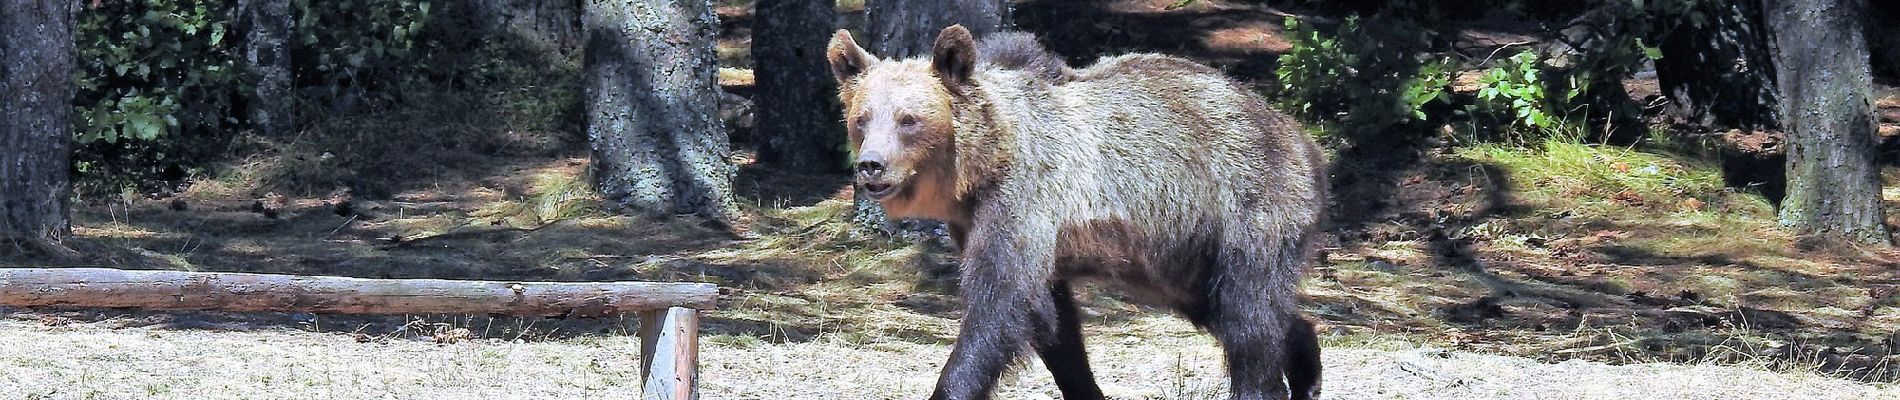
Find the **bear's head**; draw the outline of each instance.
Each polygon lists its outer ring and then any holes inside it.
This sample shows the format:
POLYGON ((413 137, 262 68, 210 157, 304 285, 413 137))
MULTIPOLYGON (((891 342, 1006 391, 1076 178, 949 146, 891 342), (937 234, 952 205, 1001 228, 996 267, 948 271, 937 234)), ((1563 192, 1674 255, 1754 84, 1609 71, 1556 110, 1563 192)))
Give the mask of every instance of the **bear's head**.
POLYGON ((854 180, 860 192, 881 202, 892 218, 950 219, 957 199, 956 143, 953 102, 970 91, 976 60, 975 42, 967 29, 954 25, 941 31, 929 59, 886 60, 875 57, 856 44, 849 31, 838 30, 828 46, 827 57, 838 84, 851 146, 855 150, 854 180))

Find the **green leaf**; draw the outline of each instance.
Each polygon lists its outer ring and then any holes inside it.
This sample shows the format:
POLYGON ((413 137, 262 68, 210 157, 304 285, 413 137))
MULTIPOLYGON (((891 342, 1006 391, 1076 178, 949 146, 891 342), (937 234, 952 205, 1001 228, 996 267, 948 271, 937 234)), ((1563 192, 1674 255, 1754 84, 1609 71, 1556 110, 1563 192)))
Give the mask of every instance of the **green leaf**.
POLYGON ((126 127, 135 139, 148 140, 157 138, 161 131, 162 127, 156 119, 149 115, 138 115, 129 117, 126 121, 126 127))

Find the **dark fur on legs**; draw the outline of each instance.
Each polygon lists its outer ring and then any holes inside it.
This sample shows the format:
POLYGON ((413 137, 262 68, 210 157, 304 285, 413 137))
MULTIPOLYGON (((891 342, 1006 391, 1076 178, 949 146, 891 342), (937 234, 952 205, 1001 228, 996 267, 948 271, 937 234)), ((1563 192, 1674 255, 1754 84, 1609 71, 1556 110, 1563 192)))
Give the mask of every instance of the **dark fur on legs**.
POLYGON ((1051 290, 1051 298, 1055 303, 1055 310, 1058 314, 1054 332, 1038 332, 1036 348, 1045 365, 1052 375, 1065 400, 1080 400, 1103 399, 1104 395, 1095 380, 1088 364, 1080 318, 1069 283, 1058 281, 1051 290))
POLYGON ((1289 294, 1278 286, 1289 286, 1270 280, 1273 256, 1256 256, 1254 249, 1241 245, 1229 244, 1221 250, 1216 273, 1209 282, 1208 330, 1222 344, 1226 357, 1233 398, 1239 400, 1275 400, 1288 398, 1283 361, 1287 359, 1288 315, 1282 311, 1297 310, 1290 302, 1289 294))
MULTIPOLYGON (((1036 332, 1055 332, 1059 313, 1047 283, 1025 279, 1021 267, 1054 260, 1039 260, 1046 252, 1035 251, 1035 243, 1023 241, 1020 236, 992 233, 991 227, 976 227, 967 237, 972 240, 958 244, 963 247, 963 275, 960 290, 965 303, 966 312, 960 325, 959 335, 931 398, 940 400, 963 399, 973 400, 988 399, 998 379, 1007 368, 1016 362, 1036 332)), ((996 206, 977 211, 986 218, 1008 219, 1008 211, 996 206)))
POLYGON ((1294 317, 1289 325, 1287 344, 1286 376, 1293 400, 1310 400, 1319 398, 1321 390, 1322 365, 1320 360, 1320 346, 1313 324, 1304 318, 1294 317))

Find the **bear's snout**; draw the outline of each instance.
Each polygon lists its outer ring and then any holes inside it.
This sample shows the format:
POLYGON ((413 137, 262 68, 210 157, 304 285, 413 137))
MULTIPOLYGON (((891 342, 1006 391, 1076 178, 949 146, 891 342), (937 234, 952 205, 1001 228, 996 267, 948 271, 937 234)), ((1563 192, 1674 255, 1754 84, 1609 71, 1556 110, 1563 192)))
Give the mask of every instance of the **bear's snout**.
POLYGON ((875 177, 880 174, 885 170, 884 159, 880 153, 874 151, 863 153, 858 159, 856 166, 856 171, 860 177, 875 177))
POLYGON ((884 158, 880 152, 868 151, 860 155, 855 166, 856 181, 867 195, 874 199, 883 199, 895 192, 895 185, 885 181, 886 169, 884 158))

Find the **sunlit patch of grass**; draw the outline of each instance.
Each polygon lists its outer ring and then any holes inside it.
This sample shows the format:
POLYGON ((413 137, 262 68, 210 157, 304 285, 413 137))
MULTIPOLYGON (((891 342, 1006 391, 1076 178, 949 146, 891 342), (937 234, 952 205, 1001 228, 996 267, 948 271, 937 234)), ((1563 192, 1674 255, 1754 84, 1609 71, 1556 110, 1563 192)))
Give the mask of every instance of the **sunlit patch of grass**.
MULTIPOLYGON (((715 45, 715 57, 719 65, 731 67, 741 67, 750 68, 753 64, 751 47, 749 42, 729 39, 727 40, 719 40, 715 45)), ((721 85, 727 82, 721 79, 721 85)))
POLYGON ((1342 334, 1319 334, 1321 346, 1328 349, 1336 348, 1369 349, 1391 351, 1398 351, 1415 349, 1419 347, 1418 343, 1429 342, 1421 338, 1414 338, 1402 334, 1357 332, 1342 334))
POLYGON ((534 227, 558 221, 573 219, 596 212, 600 199, 587 182, 585 177, 575 169, 549 168, 534 170, 526 183, 525 193, 517 199, 505 199, 487 204, 470 214, 474 217, 494 220, 518 227, 534 227))
POLYGON ((861 11, 865 9, 865 0, 836 0, 835 5, 835 9, 839 12, 850 12, 861 11))
MULTIPOLYGON (((1774 224, 1772 206, 1760 196, 1725 188, 1719 168, 1698 160, 1628 148, 1578 143, 1573 140, 1547 139, 1539 150, 1487 144, 1458 149, 1454 156, 1475 162, 1497 165, 1508 174, 1514 201, 1533 209, 1538 216, 1602 222, 1593 226, 1630 231, 1631 244, 1661 256, 1698 257, 1718 253, 1737 260, 1759 255, 1784 254, 1788 236, 1774 224)), ((1547 226, 1546 222, 1512 220, 1494 236, 1507 239, 1539 239, 1531 228, 1547 226)), ((1553 232, 1559 235, 1582 232, 1553 232)), ((1502 239, 1507 246, 1516 242, 1502 239)))
POLYGON ((73 233, 76 237, 85 238, 147 239, 180 239, 186 237, 181 234, 169 232, 160 232, 120 222, 110 222, 91 226, 73 226, 73 233))
POLYGON ((1741 207, 1743 211, 1766 211, 1742 204, 1731 205, 1718 168, 1710 165, 1671 156, 1616 147, 1585 144, 1552 138, 1544 142, 1541 149, 1532 150, 1492 144, 1484 144, 1458 149, 1456 155, 1460 158, 1502 166, 1508 172, 1517 192, 1527 200, 1549 207, 1603 215, 1621 214, 1632 204, 1659 211, 1692 212, 1708 208, 1712 205, 1741 207), (1702 202, 1702 206, 1683 206, 1689 198, 1702 202))
POLYGON ((755 80, 754 70, 750 69, 726 67, 718 68, 717 77, 718 84, 723 87, 731 87, 736 86, 745 87, 754 86, 755 80))
POLYGON ((862 232, 851 220, 853 205, 848 199, 833 199, 802 207, 766 208, 748 204, 743 206, 753 218, 754 237, 728 246, 680 255, 693 261, 724 265, 755 265, 817 276, 817 281, 799 285, 794 292, 742 291, 722 305, 716 317, 764 327, 762 340, 818 339, 863 345, 892 341, 919 343, 943 343, 953 334, 955 320, 903 307, 899 303, 919 295, 940 303, 954 303, 946 296, 933 293, 918 284, 926 280, 920 262, 929 262, 923 246, 862 232))
POLYGON ((1693 274, 1695 275, 1681 282, 1686 289, 1698 293, 1704 298, 1715 300, 1727 304, 1733 304, 1737 302, 1745 287, 1743 282, 1732 277, 1714 274, 1693 274))

